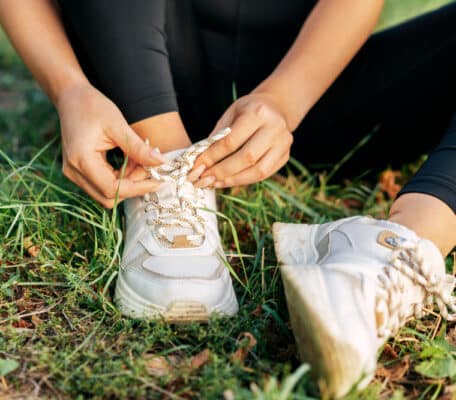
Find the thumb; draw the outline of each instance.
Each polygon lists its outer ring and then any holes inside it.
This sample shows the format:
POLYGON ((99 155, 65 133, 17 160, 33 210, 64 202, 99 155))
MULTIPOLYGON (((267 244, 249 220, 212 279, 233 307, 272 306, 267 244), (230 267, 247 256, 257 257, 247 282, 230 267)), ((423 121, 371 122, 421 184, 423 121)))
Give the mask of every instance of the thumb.
POLYGON ((150 148, 149 144, 144 141, 128 126, 127 129, 116 137, 116 143, 130 159, 143 166, 155 166, 169 161, 155 149, 150 148))

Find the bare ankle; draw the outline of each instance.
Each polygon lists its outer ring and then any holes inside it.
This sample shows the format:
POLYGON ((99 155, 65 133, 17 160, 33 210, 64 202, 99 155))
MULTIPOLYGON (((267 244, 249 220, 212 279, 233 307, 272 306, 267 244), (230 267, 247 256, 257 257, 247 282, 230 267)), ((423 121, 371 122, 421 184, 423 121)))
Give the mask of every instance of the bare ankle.
POLYGON ((393 204, 390 211, 389 220, 400 224, 416 232, 417 235, 425 239, 431 240, 440 250, 442 255, 446 256, 456 244, 456 217, 452 209, 445 203, 439 199, 430 195, 418 193, 410 193, 402 195, 393 204))
POLYGON ((174 150, 188 147, 191 143, 191 142, 178 113, 176 112, 171 112, 151 117, 135 123, 132 126, 136 133, 144 139, 148 139, 151 147, 158 147, 162 153, 168 152, 174 150))

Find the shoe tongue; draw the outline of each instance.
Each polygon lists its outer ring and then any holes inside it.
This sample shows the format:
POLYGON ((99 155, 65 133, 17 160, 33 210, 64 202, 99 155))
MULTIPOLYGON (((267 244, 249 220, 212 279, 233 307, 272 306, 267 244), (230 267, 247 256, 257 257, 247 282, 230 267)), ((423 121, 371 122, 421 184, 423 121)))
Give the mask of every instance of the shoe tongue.
POLYGON ((360 268, 364 271, 374 269, 374 275, 386 265, 388 265, 393 248, 405 241, 417 242, 419 239, 414 232, 400 225, 387 221, 376 220, 371 218, 361 218, 356 220, 352 220, 340 225, 333 230, 327 233, 329 239, 323 236, 320 241, 322 243, 328 241, 330 249, 326 259, 327 263, 333 260, 337 262, 343 261, 352 264, 353 268, 358 269, 356 265, 360 263, 360 268), (353 263, 354 258, 359 262, 353 263))

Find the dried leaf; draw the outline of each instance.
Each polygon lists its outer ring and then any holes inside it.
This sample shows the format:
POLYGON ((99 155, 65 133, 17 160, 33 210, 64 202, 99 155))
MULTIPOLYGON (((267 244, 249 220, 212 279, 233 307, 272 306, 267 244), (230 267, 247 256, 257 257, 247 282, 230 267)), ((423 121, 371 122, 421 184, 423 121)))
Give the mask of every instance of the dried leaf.
POLYGON ((389 360, 395 360, 398 358, 398 354, 397 353, 392 346, 388 343, 384 346, 384 347, 382 355, 386 356, 389 360))
POLYGON ((381 175, 379 180, 380 190, 388 194, 390 199, 394 199, 400 191, 401 187, 400 185, 396 183, 396 178, 401 177, 401 173, 398 171, 388 170, 390 169, 384 171, 381 175))
POLYGON ((40 252, 40 247, 34 244, 31 238, 29 237, 25 237, 24 240, 24 247, 29 255, 34 258, 38 257, 38 256, 40 252))
POLYGON ((454 328, 449 329, 446 335, 446 340, 452 345, 456 346, 456 327, 452 327, 454 328))
POLYGON ((262 309, 261 305, 258 305, 250 314, 254 316, 258 316, 261 315, 262 311, 262 309))
POLYGON ((454 383, 453 385, 449 385, 445 386, 442 396, 439 397, 439 400, 454 400, 456 397, 456 386, 454 383))
POLYGON ((233 196, 237 196, 247 187, 245 186, 235 186, 231 188, 231 193, 229 193, 233 196))
POLYGON ((196 370, 200 368, 209 361, 210 354, 210 350, 209 349, 205 349, 191 358, 190 363, 190 370, 192 371, 196 370))
POLYGON ((160 377, 168 375, 176 365, 178 362, 178 358, 174 356, 165 357, 161 356, 157 356, 153 355, 153 356, 146 360, 146 367, 149 374, 153 376, 160 377))
POLYGON ((16 322, 12 322, 14 323, 12 325, 17 328, 29 328, 33 327, 33 325, 24 319, 20 319, 16 322))
POLYGON ((405 356, 399 361, 395 363, 391 366, 387 368, 382 365, 377 369, 376 374, 377 377, 381 377, 389 380, 390 381, 397 381, 403 378, 404 376, 410 368, 410 356, 405 356))
POLYGON ((231 362, 238 362, 242 363, 245 359, 249 353, 257 343, 257 341, 253 335, 249 332, 242 332, 238 338, 238 342, 240 346, 231 356, 231 362))
POLYGON ((38 317, 37 315, 33 315, 31 318, 32 323, 37 327, 39 325, 43 323, 43 320, 38 317))
POLYGON ((352 209, 352 208, 356 209, 360 209, 363 207, 363 203, 360 200, 348 198, 347 199, 343 199, 342 201, 345 207, 352 209))

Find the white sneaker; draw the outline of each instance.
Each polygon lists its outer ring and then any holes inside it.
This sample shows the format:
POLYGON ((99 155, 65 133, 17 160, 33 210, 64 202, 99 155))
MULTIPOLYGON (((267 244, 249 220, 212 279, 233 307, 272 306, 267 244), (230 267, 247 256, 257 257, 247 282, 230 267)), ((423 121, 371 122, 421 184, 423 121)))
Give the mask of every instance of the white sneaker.
POLYGON ((125 212, 127 228, 123 257, 116 286, 115 300, 122 313, 131 317, 152 319, 163 316, 168 322, 206 321, 213 312, 229 316, 234 315, 238 309, 237 302, 218 231, 216 213, 200 209, 216 210, 215 191, 208 189, 198 189, 185 179, 197 156, 213 142, 226 135, 229 130, 185 149, 165 154, 171 163, 150 170, 153 177, 164 182, 158 191, 145 196, 131 199, 125 201, 125 212))
POLYGON ((276 253, 279 259, 291 321, 301 359, 310 363, 315 375, 329 396, 338 397, 345 395, 352 387, 363 388, 370 382, 375 370, 378 351, 388 337, 396 333, 410 317, 423 317, 424 308, 436 302, 444 319, 454 319, 455 315, 448 315, 448 309, 452 312, 456 311, 456 301, 452 294, 455 278, 445 273, 444 260, 435 245, 429 241, 420 239, 414 232, 398 224, 365 217, 354 217, 320 225, 305 225, 276 223, 273 228, 276 253))

